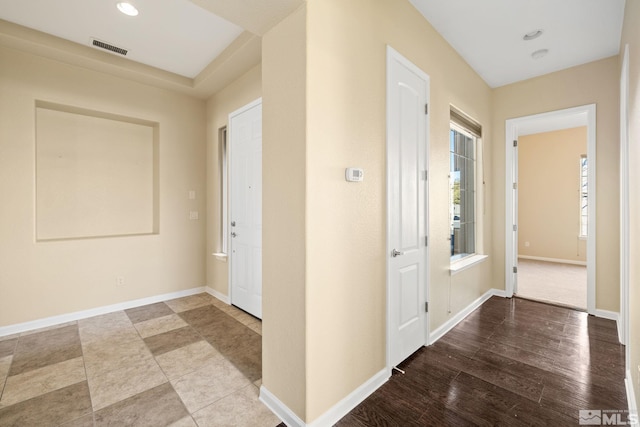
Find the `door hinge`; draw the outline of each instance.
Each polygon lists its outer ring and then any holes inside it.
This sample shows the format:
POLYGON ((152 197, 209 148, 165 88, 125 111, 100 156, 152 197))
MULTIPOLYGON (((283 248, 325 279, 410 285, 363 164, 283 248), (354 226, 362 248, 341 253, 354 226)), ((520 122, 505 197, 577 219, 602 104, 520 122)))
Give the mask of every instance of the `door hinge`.
POLYGON ((518 228, 516 224, 513 225, 513 230, 514 232, 519 230, 518 229, 518 228))
POLYGON ((515 181, 513 184, 513 189, 516 190, 517 190, 518 186, 518 185, 515 181))
POLYGON ((428 112, 428 104, 429 103, 425 104, 425 113, 427 116, 428 112))
POLYGON ((425 312, 428 312, 429 311, 428 308, 429 303, 427 302, 425 302, 425 312))
POLYGON ((425 246, 428 246, 428 236, 425 236, 425 246))
POLYGON ((422 174, 422 179, 425 181, 429 180, 428 179, 428 170, 424 170, 422 174))
POLYGON ((517 266, 514 266, 513 269, 513 273, 518 273, 518 271, 517 266))
POLYGON ((513 147, 517 147, 518 146, 518 142, 517 140, 513 140, 513 147))

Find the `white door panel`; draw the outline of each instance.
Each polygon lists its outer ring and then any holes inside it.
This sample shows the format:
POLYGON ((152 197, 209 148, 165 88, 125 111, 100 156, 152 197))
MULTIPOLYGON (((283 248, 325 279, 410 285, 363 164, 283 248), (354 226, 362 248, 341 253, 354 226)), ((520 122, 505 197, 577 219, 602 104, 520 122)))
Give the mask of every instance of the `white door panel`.
POLYGON ((419 319, 418 302, 415 297, 419 292, 419 267, 416 265, 412 265, 399 270, 399 276, 398 285, 400 296, 400 301, 401 306, 399 312, 399 328, 402 329, 409 327, 419 319))
POLYGON ((229 119, 230 163, 230 219, 231 245, 230 264, 231 300, 233 304, 259 318, 262 316, 262 263, 261 259, 262 231, 262 111, 261 101, 257 101, 231 114, 229 119))
POLYGON ((388 304, 389 320, 388 365, 395 366, 426 343, 427 320, 425 310, 427 283, 427 191, 426 179, 427 159, 427 115, 425 109, 428 99, 428 76, 390 48, 388 54, 387 120, 388 236, 388 304))

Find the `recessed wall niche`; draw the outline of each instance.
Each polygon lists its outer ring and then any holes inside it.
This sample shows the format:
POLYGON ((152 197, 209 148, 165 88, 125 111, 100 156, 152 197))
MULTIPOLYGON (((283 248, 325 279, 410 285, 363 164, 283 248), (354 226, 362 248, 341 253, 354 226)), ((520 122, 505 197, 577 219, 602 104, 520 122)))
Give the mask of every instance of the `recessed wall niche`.
POLYGON ((129 117, 41 101, 36 101, 36 240, 40 241, 150 234, 158 234, 158 123, 129 117))

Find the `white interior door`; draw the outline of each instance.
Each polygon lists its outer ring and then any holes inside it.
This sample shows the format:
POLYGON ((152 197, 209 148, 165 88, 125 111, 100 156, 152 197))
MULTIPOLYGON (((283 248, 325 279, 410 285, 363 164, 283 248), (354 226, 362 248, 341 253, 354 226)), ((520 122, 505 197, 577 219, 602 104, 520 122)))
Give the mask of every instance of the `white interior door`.
POLYGON ((513 217, 511 218, 513 242, 513 248, 515 248, 513 255, 513 265, 514 267, 511 273, 513 282, 513 294, 517 294, 518 290, 518 275, 517 271, 518 263, 518 219, 518 150, 517 139, 514 139, 513 156, 513 171, 512 176, 514 177, 512 194, 514 206, 513 207, 513 217))
POLYGON ((428 118, 427 111, 429 79, 425 73, 389 47, 387 53, 387 147, 388 259, 388 367, 394 367, 426 343, 427 241, 427 152, 428 118))
POLYGON ((261 100, 258 100, 230 114, 229 119, 230 193, 230 263, 231 303, 236 306, 259 318, 262 318, 262 107, 261 100))

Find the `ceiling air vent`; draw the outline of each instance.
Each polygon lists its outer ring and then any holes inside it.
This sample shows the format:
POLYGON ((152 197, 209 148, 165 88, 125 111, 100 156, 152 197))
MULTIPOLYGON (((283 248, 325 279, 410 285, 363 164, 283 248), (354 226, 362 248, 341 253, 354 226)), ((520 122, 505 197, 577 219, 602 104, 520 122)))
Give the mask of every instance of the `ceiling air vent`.
POLYGON ((92 45, 96 47, 110 51, 121 55, 126 56, 128 52, 128 50, 100 41, 96 39, 92 39, 92 45))

